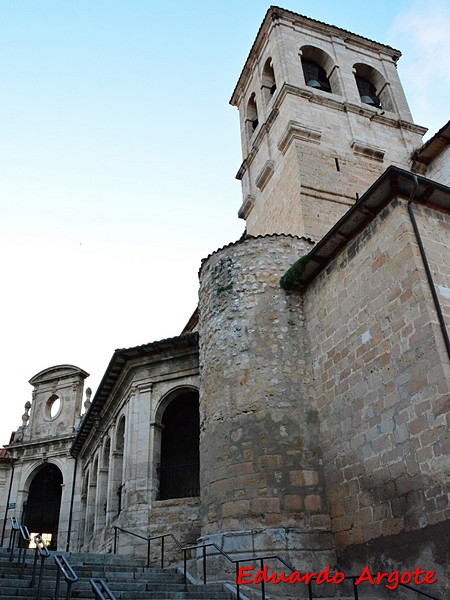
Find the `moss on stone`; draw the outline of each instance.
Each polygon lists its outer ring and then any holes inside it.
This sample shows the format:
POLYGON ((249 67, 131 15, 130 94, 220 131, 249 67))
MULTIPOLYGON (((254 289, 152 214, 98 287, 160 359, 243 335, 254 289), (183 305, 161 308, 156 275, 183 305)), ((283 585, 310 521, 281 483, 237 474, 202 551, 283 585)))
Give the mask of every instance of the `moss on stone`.
POLYGON ((229 283, 229 284, 225 286, 221 286, 217 288, 217 293, 218 295, 226 291, 228 291, 232 289, 233 284, 231 283, 229 283))
POLYGON ((309 256, 305 255, 295 262, 282 277, 280 280, 280 284, 283 289, 289 290, 293 288, 299 281, 303 275, 305 271, 306 266, 309 261, 309 256))

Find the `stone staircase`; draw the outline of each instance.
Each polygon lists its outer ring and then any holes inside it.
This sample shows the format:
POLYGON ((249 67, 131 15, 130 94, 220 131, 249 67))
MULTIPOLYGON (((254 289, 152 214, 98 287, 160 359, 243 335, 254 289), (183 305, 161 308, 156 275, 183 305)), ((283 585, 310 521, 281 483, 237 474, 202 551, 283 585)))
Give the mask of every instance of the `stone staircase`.
MULTIPOLYGON (((54 600, 57 569, 54 559, 55 554, 65 556, 79 578, 72 588, 72 600, 92 600, 94 596, 90 582, 90 578, 103 579, 118 600, 231 600, 237 597, 221 583, 193 584, 184 584, 182 574, 175 568, 164 568, 146 567, 146 560, 124 555, 56 552, 46 559, 40 600, 54 600)), ((9 553, 0 547, 0 600, 32 600, 36 598, 38 570, 34 587, 30 587, 33 568, 34 552, 29 549, 23 578, 19 579, 19 567, 17 563, 17 549, 15 550, 13 563, 9 561, 9 553)), ((361 589, 359 593, 360 600, 384 600, 397 598, 396 594, 380 593, 370 589, 361 589)), ((261 600, 261 587, 256 585, 252 590, 246 585, 241 590, 241 600, 261 600)), ((335 591, 333 597, 320 594, 319 600, 355 600, 350 590, 339 589, 335 591)), ((309 596, 305 585, 294 594, 288 592, 285 596, 280 588, 277 598, 294 598, 304 600, 309 596)), ((66 598, 66 584, 61 577, 59 599, 66 598)), ((266 589, 266 600, 274 599, 273 591, 266 589)), ((412 593, 402 597, 418 600, 419 596, 412 593)))
MULTIPOLYGON (((64 554, 79 578, 72 588, 72 598, 78 600, 92 600, 94 596, 90 583, 91 577, 104 579, 117 599, 138 600, 231 600, 234 596, 220 584, 211 583, 204 585, 184 584, 182 575, 174 568, 146 568, 144 560, 123 556, 70 553, 64 554)), ((34 557, 32 551, 28 551, 24 579, 19 579, 19 568, 17 564, 17 550, 13 562, 9 562, 9 555, 0 549, 0 600, 32 600, 36 597, 37 579, 34 587, 30 588, 34 557)), ((54 599, 57 569, 53 557, 46 558, 41 596, 41 600, 54 599)), ((62 578, 60 588, 60 598, 66 598, 66 584, 62 578)))

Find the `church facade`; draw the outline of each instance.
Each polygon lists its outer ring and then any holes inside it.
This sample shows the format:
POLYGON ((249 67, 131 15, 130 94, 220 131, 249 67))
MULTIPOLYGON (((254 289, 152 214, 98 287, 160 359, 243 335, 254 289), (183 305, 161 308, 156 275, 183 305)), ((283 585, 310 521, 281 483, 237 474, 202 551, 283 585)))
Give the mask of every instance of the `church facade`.
MULTIPOLYGON (((273 6, 266 14, 230 100, 239 110, 243 157, 237 176, 242 181, 243 201, 238 216, 247 222, 244 237, 207 256, 200 267, 199 305, 180 336, 115 352, 93 398, 88 388, 82 414, 84 371, 68 364, 50 368, 32 377, 33 399, 25 407, 22 424, 0 458, 0 511, 29 523, 30 530, 48 533, 55 548, 111 553, 115 526, 147 536, 171 532, 184 544, 213 542, 236 557, 275 552, 303 571, 321 569, 329 565, 353 575, 368 564, 373 571, 424 568, 437 572, 436 590, 450 591, 448 536, 450 532, 450 345, 447 326, 450 320, 450 122, 423 145, 424 128, 414 125, 396 69, 400 51, 340 29, 273 6)), ((120 552, 146 552, 145 543, 122 532, 117 540, 120 552)))

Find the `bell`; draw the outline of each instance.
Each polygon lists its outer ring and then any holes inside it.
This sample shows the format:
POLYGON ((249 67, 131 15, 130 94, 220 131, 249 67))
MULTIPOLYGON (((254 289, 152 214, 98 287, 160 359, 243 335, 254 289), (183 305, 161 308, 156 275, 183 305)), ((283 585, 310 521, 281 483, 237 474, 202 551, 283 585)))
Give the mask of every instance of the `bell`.
POLYGON ((361 102, 365 103, 372 106, 376 106, 376 104, 373 99, 369 96, 363 95, 365 96, 361 96, 361 102))
POLYGON ((306 85, 317 89, 321 89, 322 87, 319 81, 312 79, 308 81, 307 81, 306 85))

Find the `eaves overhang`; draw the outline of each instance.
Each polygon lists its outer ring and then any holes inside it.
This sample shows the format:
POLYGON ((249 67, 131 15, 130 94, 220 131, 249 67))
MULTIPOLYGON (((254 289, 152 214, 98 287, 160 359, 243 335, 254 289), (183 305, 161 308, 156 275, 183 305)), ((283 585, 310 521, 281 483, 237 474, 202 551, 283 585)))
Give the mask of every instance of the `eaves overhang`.
POLYGON ((123 369, 128 362, 141 357, 150 357, 168 351, 179 351, 190 348, 194 349, 198 347, 198 333, 188 333, 181 336, 165 339, 151 343, 125 349, 119 349, 115 351, 105 372, 90 406, 83 419, 79 427, 70 451, 73 457, 77 456, 90 433, 92 428, 98 421, 98 417, 106 403, 123 369))
POLYGON ((450 120, 444 126, 425 143, 422 147, 415 151, 412 157, 413 163, 413 168, 417 168, 417 163, 429 166, 450 144, 450 120))
POLYGON ((302 257, 285 273, 280 282, 283 288, 290 291, 303 292, 319 273, 325 269, 328 265, 358 233, 365 229, 386 206, 395 198, 410 199, 414 190, 414 202, 423 204, 445 212, 450 213, 450 188, 441 184, 396 167, 391 166, 384 173, 315 246, 309 253, 302 257))

